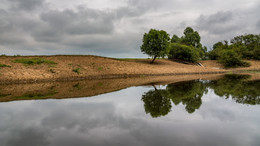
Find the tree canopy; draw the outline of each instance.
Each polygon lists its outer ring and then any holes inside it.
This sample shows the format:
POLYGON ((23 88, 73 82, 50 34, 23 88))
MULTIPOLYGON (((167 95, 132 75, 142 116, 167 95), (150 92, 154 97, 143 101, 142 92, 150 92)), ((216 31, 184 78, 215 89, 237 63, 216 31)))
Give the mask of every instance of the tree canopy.
POLYGON ((180 38, 176 35, 175 34, 172 36, 171 43, 169 46, 169 51, 168 58, 171 59, 176 59, 186 61, 195 62, 199 60, 204 58, 205 53, 207 50, 207 48, 206 47, 202 47, 202 45, 200 42, 201 38, 198 32, 193 30, 193 28, 189 27, 188 27, 184 30, 183 34, 185 35, 180 38))
POLYGON ((168 33, 163 30, 161 30, 151 29, 149 32, 144 34, 143 37, 143 43, 141 47, 141 51, 146 54, 147 54, 153 58, 154 59, 150 62, 153 63, 156 58, 159 57, 163 57, 167 55, 167 50, 166 50, 168 46, 170 38, 168 33))

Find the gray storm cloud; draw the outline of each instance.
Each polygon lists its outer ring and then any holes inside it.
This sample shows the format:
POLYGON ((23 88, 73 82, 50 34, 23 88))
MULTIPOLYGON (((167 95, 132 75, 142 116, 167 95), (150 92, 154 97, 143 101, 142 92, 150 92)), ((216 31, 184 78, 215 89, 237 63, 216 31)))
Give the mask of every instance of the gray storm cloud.
POLYGON ((255 0, 243 1, 240 2, 232 0, 225 3, 212 0, 207 1, 203 0, 199 0, 195 2, 190 0, 185 1, 175 0, 151 0, 124 0, 121 5, 112 8, 107 1, 100 9, 98 4, 105 2, 101 0, 94 1, 97 2, 76 0, 74 6, 72 2, 56 0, 51 1, 43 0, 2 0, 0 7, 0 54, 15 55, 13 54, 28 55, 42 55, 65 54, 90 54, 113 57, 147 57, 139 51, 143 34, 151 28, 159 29, 163 29, 171 34, 181 34, 183 30, 186 26, 191 26, 198 30, 202 37, 202 41, 203 45, 212 46, 215 42, 231 38, 235 35, 247 33, 259 33, 260 21, 257 14, 259 14, 259 2, 255 0))

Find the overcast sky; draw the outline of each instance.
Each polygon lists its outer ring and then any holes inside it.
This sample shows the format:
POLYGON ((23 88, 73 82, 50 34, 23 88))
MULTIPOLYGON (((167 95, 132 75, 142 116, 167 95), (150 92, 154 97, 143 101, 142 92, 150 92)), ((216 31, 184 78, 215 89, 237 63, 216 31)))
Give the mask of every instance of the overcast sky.
POLYGON ((148 57, 140 52, 140 48, 143 34, 152 28, 165 30, 172 36, 174 33, 181 37, 185 27, 190 26, 199 32, 202 38, 202 44, 209 47, 218 41, 224 40, 228 40, 237 35, 248 33, 260 34, 260 0, 159 0, 0 0, 0 54, 15 55, 15 54, 26 55, 43 55, 66 54, 88 54, 112 57, 148 57))

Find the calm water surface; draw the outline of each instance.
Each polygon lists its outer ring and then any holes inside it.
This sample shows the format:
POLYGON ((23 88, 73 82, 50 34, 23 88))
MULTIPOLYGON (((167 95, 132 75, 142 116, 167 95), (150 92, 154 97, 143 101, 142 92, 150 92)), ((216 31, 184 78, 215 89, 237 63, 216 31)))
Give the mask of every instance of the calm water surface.
POLYGON ((242 75, 228 75, 221 79, 213 81, 198 80, 167 85, 153 85, 149 86, 133 87, 110 93, 100 95, 89 98, 68 99, 56 100, 51 99, 43 100, 16 101, 0 103, 0 146, 75 146, 100 145, 113 146, 117 145, 124 146, 157 146, 161 145, 166 146, 180 146, 184 145, 201 146, 260 146, 260 81, 246 81, 250 76, 242 75))

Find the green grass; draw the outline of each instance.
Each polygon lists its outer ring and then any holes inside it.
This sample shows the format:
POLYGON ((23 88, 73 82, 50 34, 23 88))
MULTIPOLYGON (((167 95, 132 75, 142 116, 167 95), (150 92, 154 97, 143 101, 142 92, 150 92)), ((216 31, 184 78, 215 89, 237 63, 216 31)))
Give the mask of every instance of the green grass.
POLYGON ((78 74, 80 74, 80 68, 74 68, 76 69, 72 69, 72 71, 78 74))
POLYGON ((5 67, 11 67, 11 66, 4 64, 0 64, 0 68, 5 67))
POLYGON ((57 64, 57 63, 53 61, 40 58, 24 58, 22 59, 16 59, 12 62, 19 63, 21 63, 25 65, 35 65, 46 64, 50 65, 57 64))
POLYGON ((101 71, 103 70, 103 67, 98 67, 98 70, 101 71))

